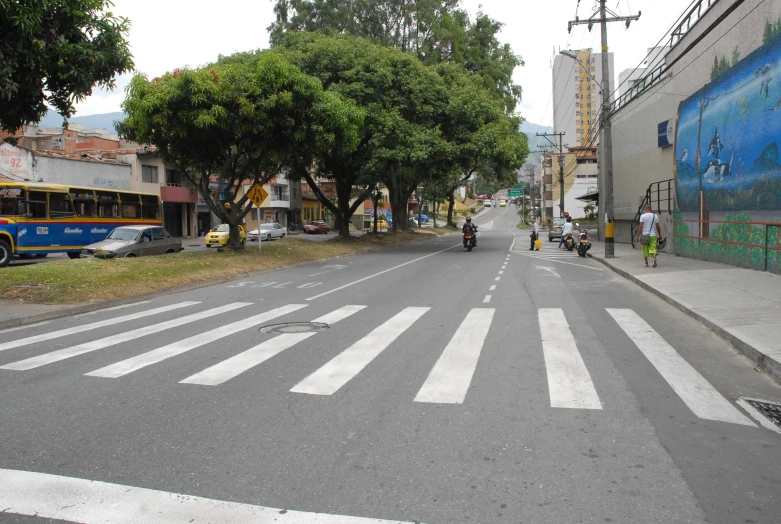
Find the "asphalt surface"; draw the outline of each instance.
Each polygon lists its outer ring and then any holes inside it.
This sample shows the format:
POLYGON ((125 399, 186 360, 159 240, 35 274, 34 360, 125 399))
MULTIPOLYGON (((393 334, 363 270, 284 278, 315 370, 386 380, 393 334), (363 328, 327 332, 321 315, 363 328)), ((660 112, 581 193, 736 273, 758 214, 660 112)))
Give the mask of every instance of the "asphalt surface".
MULTIPOLYGON (((143 304, 0 333, 0 479, 4 469, 43 473, 288 510, 412 522, 443 523, 574 523, 578 522, 671 523, 781 523, 781 435, 762 426, 735 402, 742 396, 781 401, 781 387, 753 369, 751 362, 695 321, 593 261, 560 251, 546 241, 543 251, 530 253, 528 231, 516 230, 515 207, 492 209, 480 219, 479 246, 470 254, 460 246, 460 235, 440 237, 390 250, 293 268, 217 286, 162 297, 143 304), (286 336, 259 330, 265 325, 317 321, 328 324, 293 341, 297 325, 286 336), (187 316, 230 305, 236 309, 183 323, 187 316), (77 347, 68 357, 57 361, 49 355, 77 347), (17 347, 11 342, 35 336, 40 339, 17 347), (147 315, 111 324, 111 320, 140 313, 147 315)), ((39 522, 19 515, 20 502, 5 494, 0 481, 0 522, 39 522)), ((68 521, 62 514, 39 514, 68 521)))

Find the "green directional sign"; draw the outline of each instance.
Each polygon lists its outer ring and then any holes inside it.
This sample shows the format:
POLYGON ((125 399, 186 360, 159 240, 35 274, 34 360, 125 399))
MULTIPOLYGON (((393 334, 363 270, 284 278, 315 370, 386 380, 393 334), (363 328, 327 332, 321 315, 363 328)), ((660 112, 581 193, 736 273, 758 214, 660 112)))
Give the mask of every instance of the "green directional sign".
POLYGON ((521 196, 523 192, 523 190, 521 189, 513 189, 509 190, 508 194, 510 197, 521 196))

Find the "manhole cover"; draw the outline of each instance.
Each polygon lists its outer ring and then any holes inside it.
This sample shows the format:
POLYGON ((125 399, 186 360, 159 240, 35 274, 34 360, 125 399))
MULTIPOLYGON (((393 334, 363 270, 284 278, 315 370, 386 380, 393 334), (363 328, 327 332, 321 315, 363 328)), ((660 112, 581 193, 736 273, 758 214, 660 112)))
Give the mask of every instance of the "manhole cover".
POLYGON ((774 403, 753 399, 745 398, 745 401, 748 403, 777 426, 781 429, 781 404, 774 403))
POLYGON ((293 322, 289 323, 274 324, 262 327, 259 331, 266 333, 297 333, 321 331, 329 328, 328 324, 313 322, 293 322))

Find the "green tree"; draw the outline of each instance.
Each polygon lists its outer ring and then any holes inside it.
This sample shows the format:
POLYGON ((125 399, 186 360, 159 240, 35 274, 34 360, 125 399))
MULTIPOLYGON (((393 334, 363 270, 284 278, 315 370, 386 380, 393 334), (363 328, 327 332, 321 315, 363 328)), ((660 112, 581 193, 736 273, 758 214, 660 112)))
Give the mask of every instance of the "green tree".
POLYGON ((736 46, 733 51, 732 58, 731 67, 737 65, 740 60, 740 55, 739 48, 740 47, 736 46))
POLYGON ((244 53, 220 58, 217 63, 194 70, 182 69, 151 80, 140 74, 131 80, 123 107, 128 117, 116 127, 121 135, 138 142, 154 144, 166 161, 176 164, 188 181, 196 188, 214 213, 231 228, 231 247, 239 247, 238 226, 253 206, 243 190, 246 183, 264 184, 287 168, 294 151, 308 151, 331 144, 346 148, 354 147, 363 115, 355 105, 333 92, 325 92, 317 79, 305 74, 277 53, 270 51, 244 53), (211 185, 216 183, 226 197, 223 202, 215 198, 211 185))
POLYGON ((47 103, 65 118, 75 113, 74 105, 92 93, 94 85, 113 89, 115 75, 130 71, 134 67, 127 39, 130 21, 106 11, 113 4, 108 0, 0 0, 0 126, 13 133, 25 124, 39 121, 47 113, 47 103))

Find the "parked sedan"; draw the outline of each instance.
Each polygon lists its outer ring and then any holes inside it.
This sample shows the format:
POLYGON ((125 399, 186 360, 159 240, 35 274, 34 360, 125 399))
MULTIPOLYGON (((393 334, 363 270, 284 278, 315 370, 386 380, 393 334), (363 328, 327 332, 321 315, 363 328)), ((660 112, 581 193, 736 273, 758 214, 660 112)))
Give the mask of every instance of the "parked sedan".
POLYGON ((331 227, 323 221, 313 221, 312 223, 304 225, 304 232, 311 234, 323 233, 327 233, 331 231, 331 227))
POLYGON ((549 226, 549 242, 552 242, 554 238, 561 238, 562 234, 563 225, 567 219, 561 218, 553 218, 549 226))
POLYGON ((128 258, 151 255, 170 254, 177 253, 183 249, 181 241, 171 236, 164 228, 157 226, 122 226, 115 229, 102 241, 88 245, 82 248, 81 255, 86 257, 107 258, 123 257, 128 258))
POLYGON ((260 228, 249 232, 247 238, 250 241, 257 241, 259 237, 264 241, 269 241, 278 238, 284 238, 286 234, 285 228, 279 224, 261 224, 260 228))
MULTIPOLYGON (((227 246, 230 239, 230 226, 226 224, 221 224, 211 229, 205 238, 205 244, 207 248, 214 246, 227 246)), ((240 225, 239 228, 239 239, 243 245, 246 241, 246 235, 244 227, 240 225)))

